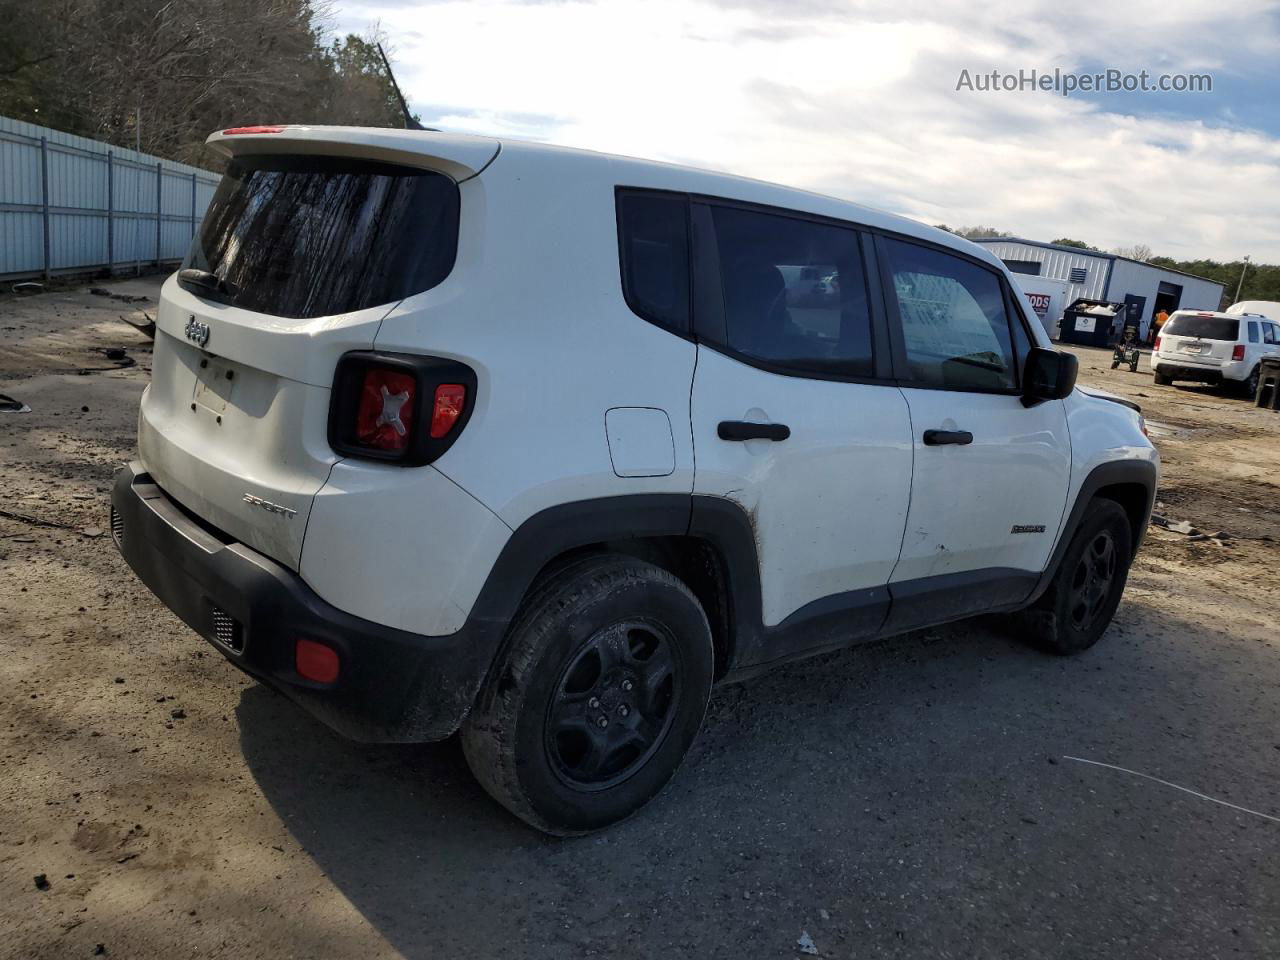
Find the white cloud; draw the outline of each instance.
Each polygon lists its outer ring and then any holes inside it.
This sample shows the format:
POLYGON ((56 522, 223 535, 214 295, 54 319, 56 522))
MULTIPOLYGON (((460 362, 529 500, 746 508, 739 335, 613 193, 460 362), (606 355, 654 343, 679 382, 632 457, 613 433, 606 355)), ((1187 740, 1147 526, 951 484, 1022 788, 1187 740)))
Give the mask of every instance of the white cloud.
MULTIPOLYGON (((345 0, 339 26, 357 30, 379 19, 396 46, 397 72, 410 100, 426 119, 452 130, 518 136, 721 169, 847 197, 931 222, 997 225, 1037 239, 1071 235, 1104 247, 1144 243, 1167 255, 1280 260, 1280 140, 1246 127, 1214 129, 1197 120, 1107 113, 1094 103, 1047 94, 956 92, 959 70, 1075 69, 1082 64, 1153 70, 1238 69, 1242 62, 1280 58, 1280 34, 1272 5, 1258 0, 1220 0, 1211 5, 1170 0, 1068 6, 1052 0, 1005 0, 996 17, 971 5, 905 0, 767 2, 756 0, 680 3, 669 0, 519 3, 481 0, 409 6, 345 0)), ((1231 115, 1219 96, 1201 95, 1205 119, 1231 115)))

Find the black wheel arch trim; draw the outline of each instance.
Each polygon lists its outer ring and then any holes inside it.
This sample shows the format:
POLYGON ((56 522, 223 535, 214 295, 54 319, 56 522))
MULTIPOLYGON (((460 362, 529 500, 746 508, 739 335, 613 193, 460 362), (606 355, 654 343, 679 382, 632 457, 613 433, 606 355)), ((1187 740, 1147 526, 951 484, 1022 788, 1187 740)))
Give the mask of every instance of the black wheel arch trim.
POLYGON ((1097 466, 1086 476, 1079 489, 1050 559, 1027 602, 1032 604, 1045 592, 1057 572, 1072 538, 1082 522, 1089 504, 1100 491, 1117 486, 1140 486, 1146 494, 1137 517, 1131 515, 1132 531, 1132 549, 1135 556, 1143 542, 1155 500, 1158 477, 1157 464, 1146 460, 1127 459, 1104 463, 1097 466))
POLYGON ((988 609, 1015 609, 1035 601, 1047 588, 1092 498, 1110 486, 1139 486, 1144 492, 1138 516, 1132 515, 1135 553, 1142 541, 1155 496, 1157 470, 1154 463, 1142 460, 1121 460, 1098 465, 1086 476, 1067 516, 1049 562, 1041 573, 1007 570, 978 571, 844 592, 812 601, 774 625, 765 625, 754 519, 740 503, 724 497, 670 493, 635 494, 566 503, 538 512, 518 526, 497 559, 471 611, 471 621, 509 623, 538 577, 560 557, 595 544, 663 537, 686 537, 706 543, 720 567, 715 578, 724 598, 722 611, 706 611, 724 617, 723 650, 718 651, 719 676, 732 678, 768 665, 979 612, 959 603, 950 594, 980 592, 992 602, 988 609))

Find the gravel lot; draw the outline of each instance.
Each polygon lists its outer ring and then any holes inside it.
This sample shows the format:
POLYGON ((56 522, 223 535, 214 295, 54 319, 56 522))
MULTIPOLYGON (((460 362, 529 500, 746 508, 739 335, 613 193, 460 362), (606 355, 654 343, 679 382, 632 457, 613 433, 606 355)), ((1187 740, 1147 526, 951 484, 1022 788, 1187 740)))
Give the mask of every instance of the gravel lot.
POLYGON ((248 681, 167 612, 135 581, 104 533, 110 475, 133 451, 137 400, 149 374, 148 341, 117 318, 137 307, 154 310, 158 279, 112 283, 112 293, 150 298, 132 305, 73 288, 22 299, 0 297, 0 389, 31 404, 31 414, 0 414, 0 510, 52 525, 0 515, 0 690, 0 956, 115 957, 791 957, 806 936, 823 957, 1257 957, 1280 955, 1280 634, 1276 631, 1277 543, 1280 533, 1280 416, 1212 388, 1155 388, 1144 360, 1139 374, 1109 370, 1109 353, 1081 349, 1082 379, 1141 402, 1165 460, 1161 513, 1231 539, 1195 539, 1153 528, 1115 623, 1097 649, 1073 660, 1044 657, 981 622, 917 634, 804 662, 716 694, 704 733, 674 785, 648 810, 623 826, 588 840, 548 841, 508 816, 473 784, 456 743, 374 748, 344 742, 280 697, 248 681), (100 351, 125 346, 138 363, 122 369, 100 351), (1115 765, 1167 783, 1070 758, 1115 765))

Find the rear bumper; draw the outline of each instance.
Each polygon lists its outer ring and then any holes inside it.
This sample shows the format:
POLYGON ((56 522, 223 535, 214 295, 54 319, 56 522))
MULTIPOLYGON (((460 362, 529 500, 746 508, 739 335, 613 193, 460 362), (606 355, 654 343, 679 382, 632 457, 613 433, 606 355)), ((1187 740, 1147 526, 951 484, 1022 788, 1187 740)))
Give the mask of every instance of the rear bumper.
POLYGON ((1242 381, 1247 379, 1248 372, 1244 362, 1231 361, 1214 364, 1198 364, 1152 356, 1151 364, 1153 371, 1172 378, 1214 384, 1219 384, 1225 381, 1242 381))
POLYGON ((178 616, 241 670, 282 692, 332 728, 353 739, 370 742, 414 742, 444 738, 456 730, 468 712, 501 638, 502 623, 472 618, 454 635, 431 637, 393 629, 344 613, 319 598, 297 575, 259 553, 190 517, 156 485, 139 463, 131 463, 117 474, 112 495, 112 532, 121 553, 139 578, 178 616), (301 636, 333 647, 340 657, 340 675, 333 684, 319 684, 299 676, 294 665, 294 644, 301 636))

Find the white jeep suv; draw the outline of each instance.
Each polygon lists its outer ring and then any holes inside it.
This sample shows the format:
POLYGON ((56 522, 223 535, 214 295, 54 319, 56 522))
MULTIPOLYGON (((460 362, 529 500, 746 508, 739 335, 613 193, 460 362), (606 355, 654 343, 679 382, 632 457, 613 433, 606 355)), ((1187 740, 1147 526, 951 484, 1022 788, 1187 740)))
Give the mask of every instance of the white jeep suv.
POLYGON ((366 741, 429 741, 460 732, 470 767, 495 798, 534 826, 559 835, 587 832, 631 815, 666 784, 697 734, 712 687, 799 657, 981 613, 1019 611, 1023 634, 1058 654, 1091 647, 1112 619, 1152 507, 1159 463, 1135 407, 1074 388, 1076 359, 1052 349, 999 259, 944 231, 826 197, 720 174, 514 141, 412 131, 286 126, 223 130, 208 141, 230 161, 183 269, 165 283, 157 323, 153 379, 140 404, 139 459, 122 470, 113 492, 112 532, 127 562, 162 601, 240 669, 283 692, 340 733, 366 741))
POLYGON ((1214 384, 1234 383, 1252 398, 1257 392, 1261 361, 1264 357, 1280 355, 1280 325, 1259 314, 1201 311, 1176 311, 1164 325, 1154 342, 1151 363, 1155 384, 1168 385, 1179 379, 1214 384))

